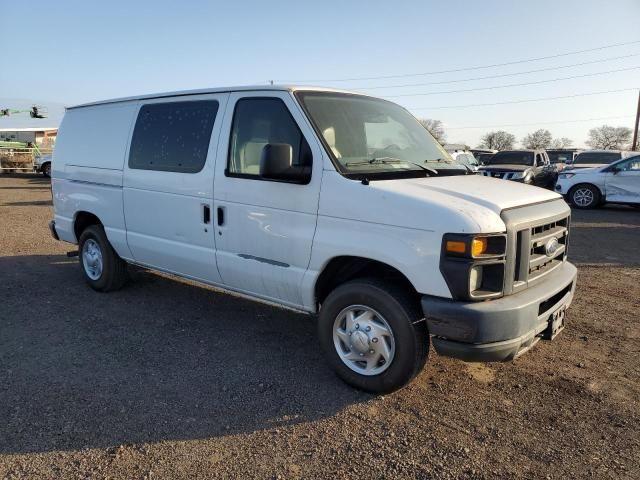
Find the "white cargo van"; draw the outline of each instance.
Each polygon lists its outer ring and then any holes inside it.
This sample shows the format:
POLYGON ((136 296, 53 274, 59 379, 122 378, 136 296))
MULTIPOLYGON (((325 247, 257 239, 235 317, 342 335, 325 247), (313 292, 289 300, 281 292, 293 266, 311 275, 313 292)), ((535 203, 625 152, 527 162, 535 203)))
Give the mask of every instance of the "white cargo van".
POLYGON ((313 314, 318 313, 319 340, 330 364, 347 383, 371 392, 390 392, 409 382, 424 366, 431 342, 439 354, 471 361, 501 361, 515 358, 543 338, 552 338, 563 328, 566 309, 573 297, 577 269, 566 260, 570 209, 557 193, 539 188, 477 176, 455 163, 414 117, 398 105, 376 98, 334 90, 274 86, 210 89, 134 97, 81 105, 67 109, 59 133, 51 171, 55 217, 50 226, 54 238, 79 245, 79 259, 86 282, 99 292, 120 288, 126 281, 128 263, 170 273, 313 314))

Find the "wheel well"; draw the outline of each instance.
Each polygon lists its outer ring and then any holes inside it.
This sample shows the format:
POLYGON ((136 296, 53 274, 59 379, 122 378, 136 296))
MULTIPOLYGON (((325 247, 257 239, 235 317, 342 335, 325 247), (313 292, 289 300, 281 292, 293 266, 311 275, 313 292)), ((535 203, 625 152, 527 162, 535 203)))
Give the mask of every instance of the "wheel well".
POLYGON ((579 183, 575 185, 570 188, 569 192, 574 192, 577 188, 587 186, 591 187, 598 191, 600 195, 604 195, 601 189, 596 185, 588 182, 582 182, 584 183, 579 183))
POLYGON ((87 227, 91 225, 102 225, 102 224, 98 217, 91 213, 85 211, 81 211, 76 214, 74 225, 74 231, 77 241, 79 241, 80 236, 87 227))
POLYGON ((332 258, 325 267, 316 281, 315 290, 315 296, 317 304, 321 304, 331 291, 340 285, 355 278, 362 277, 373 277, 382 279, 400 285, 408 291, 415 295, 416 301, 419 301, 419 294, 405 275, 395 268, 382 262, 361 257, 349 256, 343 256, 332 258))

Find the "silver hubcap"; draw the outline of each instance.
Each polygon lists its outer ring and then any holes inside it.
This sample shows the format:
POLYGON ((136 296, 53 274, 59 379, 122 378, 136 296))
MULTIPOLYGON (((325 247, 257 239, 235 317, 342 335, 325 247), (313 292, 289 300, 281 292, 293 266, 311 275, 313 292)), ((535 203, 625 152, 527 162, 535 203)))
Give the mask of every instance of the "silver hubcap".
POLYGON ((391 328, 385 319, 376 311, 368 307, 360 305, 355 305, 346 308, 339 313, 334 322, 333 337, 335 349, 344 364, 352 370, 360 374, 370 376, 382 373, 391 365, 395 352, 395 342, 391 328))
POLYGON ((101 277, 103 269, 103 259, 101 249, 98 243, 92 239, 88 239, 84 244, 82 250, 82 261, 84 270, 87 276, 92 280, 97 280, 101 277))
POLYGON ((594 197, 593 193, 590 189, 584 188, 580 188, 575 191, 573 196, 573 200, 576 205, 585 207, 590 205, 593 203, 594 197))

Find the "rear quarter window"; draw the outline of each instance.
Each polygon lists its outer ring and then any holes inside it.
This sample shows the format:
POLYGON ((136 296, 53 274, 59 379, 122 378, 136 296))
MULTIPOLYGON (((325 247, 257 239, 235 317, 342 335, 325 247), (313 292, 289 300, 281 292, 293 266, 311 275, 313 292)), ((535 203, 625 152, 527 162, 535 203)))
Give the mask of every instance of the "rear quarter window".
POLYGON ((212 131, 218 109, 218 102, 211 100, 198 101, 172 102, 151 104, 142 106, 139 112, 132 139, 129 157, 129 168, 137 169, 189 173, 196 173, 202 170, 205 164, 212 131))

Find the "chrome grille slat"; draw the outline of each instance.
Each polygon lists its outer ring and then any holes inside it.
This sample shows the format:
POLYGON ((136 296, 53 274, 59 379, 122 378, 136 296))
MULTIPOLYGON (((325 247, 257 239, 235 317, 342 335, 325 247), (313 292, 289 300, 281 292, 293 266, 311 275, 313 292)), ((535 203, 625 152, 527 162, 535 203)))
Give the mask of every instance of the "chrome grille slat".
POLYGON ((561 246, 553 257, 549 257, 545 254, 535 253, 530 256, 529 265, 529 270, 530 272, 537 267, 546 263, 549 263, 564 255, 565 247, 561 246))
POLYGON ((540 234, 532 236, 532 241, 539 244, 544 243, 548 240, 554 236, 560 238, 568 233, 567 227, 555 227, 547 232, 540 234))

